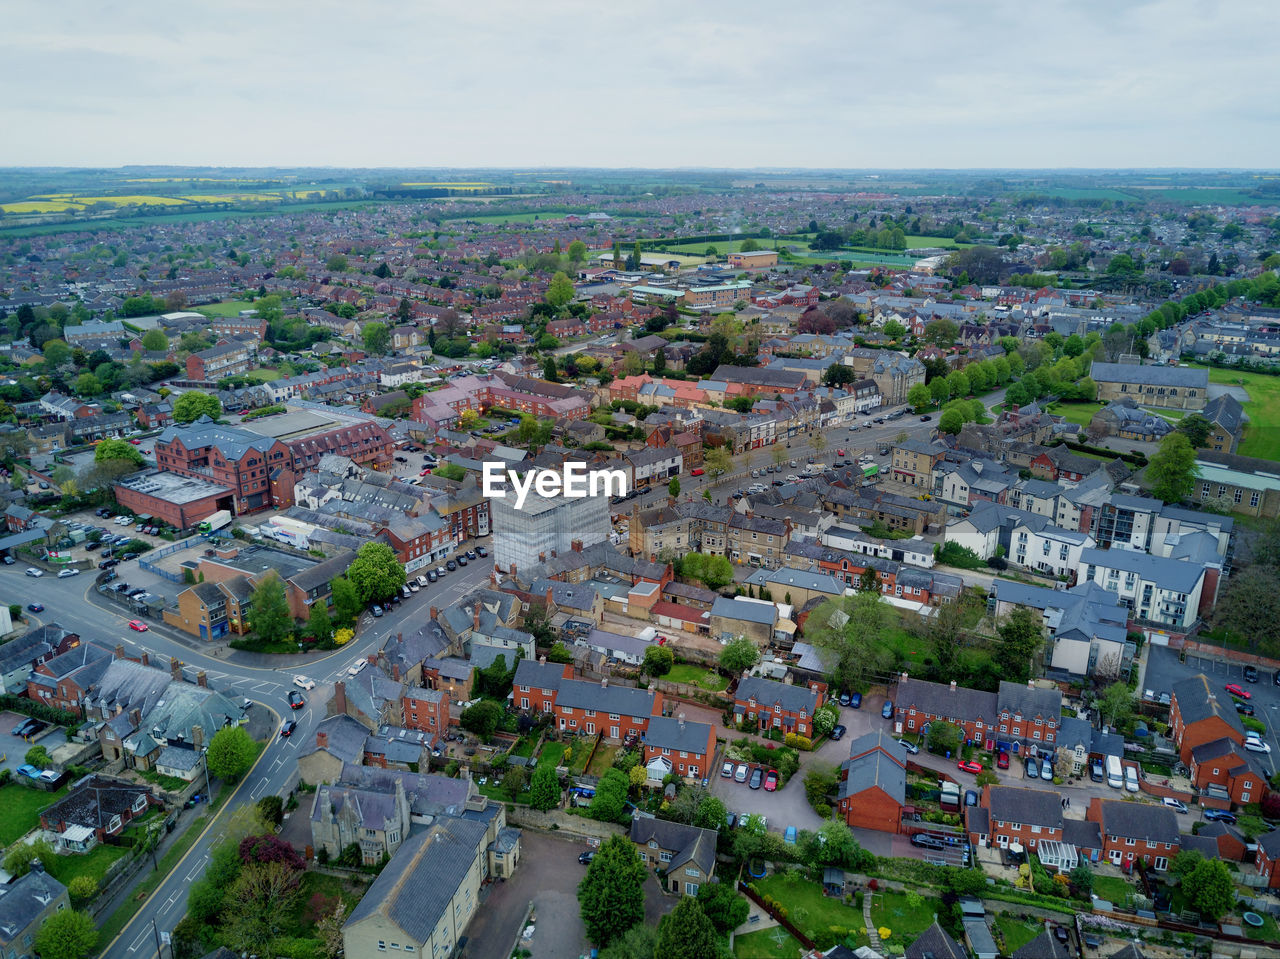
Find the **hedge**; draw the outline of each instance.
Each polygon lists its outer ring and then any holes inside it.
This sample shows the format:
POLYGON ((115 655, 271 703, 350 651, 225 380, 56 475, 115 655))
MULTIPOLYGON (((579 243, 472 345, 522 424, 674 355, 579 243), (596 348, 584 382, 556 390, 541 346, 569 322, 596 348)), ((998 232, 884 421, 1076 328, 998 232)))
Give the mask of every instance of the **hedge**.
POLYGON ((4 693, 0 698, 0 709, 11 710, 51 724, 70 727, 76 727, 82 722, 79 715, 73 712, 57 709, 26 698, 4 693))

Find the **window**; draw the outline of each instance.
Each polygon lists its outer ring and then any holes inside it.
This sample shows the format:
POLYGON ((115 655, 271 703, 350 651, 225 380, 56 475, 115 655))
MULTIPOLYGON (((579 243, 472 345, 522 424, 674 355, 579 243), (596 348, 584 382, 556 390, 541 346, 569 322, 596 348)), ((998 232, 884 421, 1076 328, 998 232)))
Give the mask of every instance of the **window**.
POLYGON ((1132 838, 1125 838, 1125 846, 1134 846, 1136 841, 1132 838))
POLYGON ((1257 508, 1259 504, 1260 498, 1259 492, 1255 491, 1251 493, 1250 502, 1250 508, 1257 508))
POLYGON ((659 856, 660 862, 670 862, 672 858, 672 854, 666 851, 662 851, 659 856))
POLYGON ((699 889, 698 883, 686 882, 685 885, 685 894, 691 896, 696 896, 699 889))

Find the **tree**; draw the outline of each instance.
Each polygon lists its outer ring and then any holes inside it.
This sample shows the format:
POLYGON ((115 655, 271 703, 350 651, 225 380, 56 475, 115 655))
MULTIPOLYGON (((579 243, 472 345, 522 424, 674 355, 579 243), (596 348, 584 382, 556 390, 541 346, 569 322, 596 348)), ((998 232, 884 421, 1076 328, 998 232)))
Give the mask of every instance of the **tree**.
POLYGON ((882 332, 892 340, 900 340, 905 336, 907 331, 905 326, 900 322, 896 320, 889 320, 883 325, 882 332))
POLYGON ((638 923, 612 942, 612 944, 600 951, 599 959, 653 959, 658 937, 658 929, 654 926, 638 923))
POLYGON ((673 477, 668 484, 668 492, 670 497, 674 499, 679 497, 681 488, 679 480, 677 477, 673 477))
POLYGON ((173 403, 173 417, 175 422, 182 425, 186 425, 206 415, 215 420, 219 419, 223 412, 221 402, 214 396, 200 390, 189 390, 178 397, 173 403))
POLYGON ((1181 881, 1181 888, 1187 904, 1203 916, 1215 921, 1232 909, 1236 900, 1232 876, 1225 863, 1220 860, 1213 859, 1200 861, 1181 881))
POLYGON ((1171 504, 1181 503, 1191 495, 1198 470, 1195 461, 1195 450, 1185 434, 1175 431, 1166 436, 1161 442, 1159 450, 1152 456, 1146 471, 1146 479, 1153 496, 1171 504))
POLYGON ((559 382, 559 376, 554 356, 546 356, 543 367, 543 378, 549 382, 559 382))
POLYGON ((558 311, 562 309, 571 302, 575 294, 573 283, 564 272, 556 272, 549 283, 545 298, 546 302, 558 311))
POLYGON ((391 344, 390 330, 386 323, 378 321, 369 321, 364 324, 361 330, 362 341, 366 351, 375 355, 384 355, 389 351, 391 344))
POLYGON ((100 934, 88 913, 72 909, 65 909, 55 913, 46 920, 36 933, 34 944, 36 952, 44 959, 86 959, 95 950, 100 934))
POLYGON ((720 959, 725 953, 713 923, 705 914, 697 899, 689 896, 682 896, 680 901, 672 912, 663 918, 659 926, 658 942, 654 952, 654 959, 720 959))
POLYGON ((916 412, 921 412, 930 406, 934 400, 928 386, 922 382, 912 386, 907 395, 907 403, 913 407, 916 412))
POLYGON ((582 262, 585 258, 587 251, 586 244, 580 240, 574 240, 567 247, 566 253, 571 263, 577 264, 582 262))
MULTIPOLYGON (((705 795, 699 801, 693 820, 693 825, 717 831, 726 826, 727 816, 727 809, 723 801, 714 796, 705 795)), ((644 769, 638 766, 634 768, 644 769)))
POLYGON ((882 588, 881 580, 877 571, 871 567, 867 567, 859 577, 857 589, 861 592, 880 593, 882 588))
POLYGON ((317 602, 313 604, 308 621, 308 631, 317 644, 327 644, 332 640, 334 629, 328 608, 324 602, 317 602))
POLYGON ((206 759, 209 775, 230 782, 237 780, 251 768, 257 756, 257 747, 244 728, 238 725, 224 726, 214 734, 207 749, 206 759))
POLYGON ((76 394, 85 399, 91 398, 102 392, 104 388, 100 379, 93 372, 84 372, 77 377, 73 387, 76 394))
POLYGON ((136 447, 124 440, 116 439, 104 439, 96 446, 94 454, 94 463, 98 464, 111 461, 125 461, 139 468, 145 466, 145 459, 136 447))
POLYGON ((955 754, 963 741, 963 730, 958 726, 952 723, 940 720, 934 720, 929 724, 928 743, 928 749, 934 753, 949 756, 955 754))
POLYGON ((74 901, 81 902, 89 900, 97 893, 99 886, 98 880, 90 875, 80 875, 75 877, 67 884, 69 894, 74 901))
POLYGON ((1044 644, 1043 627, 1040 613, 1025 607, 1017 607, 998 629, 998 638, 994 644, 994 659, 1006 679, 1015 682, 1025 682, 1031 674, 1032 661, 1044 644))
POLYGON ((43 344, 42 350, 45 360, 49 367, 55 368, 64 365, 71 360, 72 352, 70 346, 63 339, 47 339, 43 344))
POLYGON ((32 863, 38 860, 42 863, 53 864, 56 860, 57 854, 53 846, 46 840, 42 838, 29 843, 16 843, 9 848, 3 860, 3 869, 16 877, 20 877, 29 872, 32 863))
POLYGON ((838 689, 852 689, 864 685, 867 678, 873 674, 886 671, 892 664, 892 652, 883 645, 880 638, 888 624, 889 609, 878 593, 858 592, 852 596, 825 602, 810 615, 808 626, 812 645, 832 653, 832 683, 838 689))
POLYGON ((1205 447, 1206 443, 1214 428, 1208 419, 1199 413, 1192 413, 1183 417, 1176 427, 1177 431, 1183 433, 1193 447, 1198 449, 1205 447))
POLYGON ((1133 693, 1125 682, 1114 682, 1103 691, 1098 701, 1098 706, 1101 717, 1113 726, 1119 726, 1133 711, 1133 693))
POLYGON ((706 449, 704 453, 704 463, 709 473, 713 476, 720 475, 728 471, 732 464, 732 458, 730 453, 724 446, 713 446, 706 449))
POLYGON ((739 675, 750 669, 759 661, 760 655, 759 649, 754 641, 742 635, 731 640, 723 647, 719 657, 719 664, 724 670, 732 675, 739 675))
POLYGON ((341 626, 349 625, 358 617, 363 607, 354 584, 347 577, 336 577, 331 584, 331 591, 333 602, 334 621, 341 626))
POLYGON ((286 917, 296 901, 302 871, 291 864, 281 861, 263 863, 251 863, 246 865, 229 889, 228 907, 224 912, 224 930, 229 943, 239 950, 262 954, 270 942, 280 934, 286 917))
POLYGON ((29 765, 35 766, 41 769, 46 769, 52 766, 52 759, 46 748, 42 745, 36 745, 27 750, 24 758, 24 762, 29 765))
POLYGON ((669 648, 659 645, 651 645, 646 649, 641 671, 656 677, 665 675, 670 672, 674 664, 674 655, 669 648))
POLYGON ((938 318, 926 325, 925 338, 928 342, 940 347, 948 347, 954 345, 959 333, 957 325, 952 321, 946 318, 938 318))
POLYGON ((158 328, 147 331, 141 339, 141 344, 145 350, 153 352, 167 352, 169 345, 168 338, 164 332, 158 328))
POLYGON ((502 779, 502 787, 512 801, 516 800, 525 787, 528 781, 528 774, 524 766, 515 766, 508 769, 502 779))
POLYGON ((938 425, 939 432, 955 435, 962 431, 964 424, 964 419, 959 410, 953 408, 943 411, 939 418, 938 425))
POLYGON ((628 776, 617 769, 610 768, 597 784, 596 793, 591 802, 588 810, 590 817, 600 821, 615 822, 623 815, 630 787, 628 776))
POLYGON ((1229 578, 1213 614, 1213 624, 1249 641, 1257 651, 1265 655, 1274 655, 1280 651, 1280 575, 1275 568, 1261 565, 1253 565, 1237 571, 1229 578))
POLYGON ((360 547, 346 574, 354 586, 362 604, 374 603, 385 599, 404 585, 406 574, 391 547, 385 543, 369 542, 360 547))
POLYGON ((326 260, 326 269, 330 272, 345 272, 348 268, 349 263, 347 257, 342 254, 333 254, 326 260))
POLYGON ((502 706, 497 701, 485 699, 466 709, 460 714, 459 723, 463 728, 475 733, 478 737, 487 742, 491 739, 502 720, 504 711, 502 706))
POLYGON ((267 795, 259 799, 256 805, 260 816, 266 822, 277 828, 282 824, 284 816, 283 800, 277 795, 267 795))
POLYGON ((644 919, 644 883, 647 871, 636 855, 634 847, 626 837, 615 835, 604 842, 594 856, 577 890, 581 914, 589 940, 603 948, 644 919))
POLYGON ((555 769, 549 763, 540 763, 535 767, 530 783, 530 804, 534 809, 545 811, 552 809, 559 805, 562 793, 560 785, 555 769))
POLYGON ((1078 866, 1072 869, 1069 874, 1072 887, 1087 900, 1092 890, 1094 875, 1087 863, 1081 861, 1078 866))
POLYGON ((264 643, 270 644, 283 641, 292 635, 294 624, 283 581, 273 571, 263 579, 252 593, 248 618, 250 627, 264 643))
POLYGON ((953 276, 958 276, 963 273, 968 275, 971 282, 978 284, 991 284, 997 282, 1004 263, 1002 254, 997 248, 985 245, 976 245, 949 255, 946 266, 953 276))

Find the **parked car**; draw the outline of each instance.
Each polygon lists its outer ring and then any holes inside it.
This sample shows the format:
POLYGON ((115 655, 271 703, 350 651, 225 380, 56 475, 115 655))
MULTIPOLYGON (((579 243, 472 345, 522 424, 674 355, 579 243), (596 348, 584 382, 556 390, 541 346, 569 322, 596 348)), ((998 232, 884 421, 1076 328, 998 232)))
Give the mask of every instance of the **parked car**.
POLYGON ((23 764, 16 769, 17 774, 28 777, 33 780, 37 779, 41 771, 34 766, 29 764, 23 764))
POLYGON ((39 772, 38 780, 42 782, 51 784, 55 783, 62 777, 63 773, 55 769, 50 769, 39 772))
POLYGON ((305 706, 305 699, 295 690, 290 690, 288 694, 288 701, 291 708, 296 710, 305 706))
POLYGON ((34 613, 39 613, 44 611, 45 607, 40 603, 36 602, 27 603, 27 610, 34 613))
POLYGON ((1207 821, 1213 821, 1222 822, 1229 825, 1234 825, 1237 821, 1237 817, 1232 813, 1225 810, 1211 809, 1206 809, 1203 814, 1203 818, 1207 821))
POLYGON ((25 569, 25 574, 30 577, 40 577, 44 575, 44 571, 34 567, 29 567, 25 569))
POLYGON ((838 724, 833 727, 830 737, 833 741, 838 741, 843 738, 847 730, 843 724, 838 724))
POLYGON ((426 577, 429 583, 434 583, 438 581, 439 577, 434 569, 427 571, 426 577))
POLYGON ((76 568, 69 568, 71 567, 60 570, 57 575, 57 578, 67 578, 79 575, 80 574, 80 570, 76 568))
POLYGON ((467 566, 469 561, 466 555, 462 553, 459 553, 456 558, 458 566, 463 567, 467 566))
POLYGON ((890 700, 885 702, 882 708, 881 714, 883 719, 891 719, 894 714, 893 702, 890 700))
POLYGON ((789 825, 786 829, 784 835, 784 842, 788 844, 796 844, 797 838, 797 828, 793 825, 789 825))
POLYGON ((727 761, 722 764, 721 773, 722 778, 733 778, 734 774, 734 765, 731 761, 727 761))
POLYGON ((1027 757, 1025 764, 1025 779, 1039 779, 1039 765, 1037 761, 1034 757, 1027 757))
POLYGON ((292 681, 294 685, 304 690, 312 690, 316 685, 315 681, 304 675, 299 674, 294 676, 292 681))
POLYGON ((488 552, 485 546, 477 546, 476 549, 478 556, 484 558, 488 556, 488 552))
POLYGON ((838 702, 841 707, 850 706, 850 693, 842 691, 839 696, 838 702))
POLYGON ((978 806, 978 793, 974 790, 966 790, 964 794, 964 806, 978 806))
POLYGON ((1240 701, 1235 701, 1235 708, 1237 713, 1250 716, 1254 715, 1255 711, 1253 706, 1248 703, 1240 701))
POLYGON ((590 850, 581 853, 578 857, 578 862, 581 864, 588 865, 593 861, 595 852, 590 850))
POLYGON ((1102 782, 1106 779, 1104 768, 1101 760, 1094 759, 1090 764, 1090 777, 1093 782, 1102 782))
POLYGON ((918 833, 911 836, 911 844, 918 847, 937 850, 943 850, 946 846, 945 841, 940 837, 925 833, 918 833))
POLYGON ((849 703, 850 708, 856 709, 860 709, 862 701, 862 694, 858 692, 854 692, 850 694, 849 703))
POLYGON ((347 671, 350 676, 356 676, 369 664, 366 658, 357 658, 349 667, 347 671))
POLYGON ((771 792, 776 791, 779 779, 779 773, 775 770, 769 770, 765 776, 763 786, 765 790, 771 792))
POLYGON ((100 561, 97 565, 99 569, 103 570, 110 569, 118 565, 119 561, 113 558, 108 558, 100 561))
POLYGON ((1161 804, 1172 809, 1181 814, 1187 814, 1188 808, 1182 801, 1169 797, 1164 797, 1161 804))
POLYGON ((1243 672, 1244 678, 1246 681, 1252 684, 1257 682, 1259 674, 1255 666, 1251 665, 1246 665, 1243 672))
POLYGON ((375 603, 371 608, 371 613, 374 618, 381 618, 384 614, 383 607, 375 603))
POLYGON ((762 784, 764 775, 762 767, 757 766, 752 771, 748 784, 749 788, 755 790, 760 788, 762 784))
POLYGON ((23 734, 23 738, 28 739, 44 732, 50 725, 46 722, 38 720, 34 720, 26 729, 23 734))
POLYGON ((957 763, 957 768, 961 771, 976 774, 982 771, 982 767, 981 763, 972 760, 966 761, 962 760, 957 763))
POLYGON ((1265 754, 1271 752, 1271 746, 1255 734, 1250 734, 1245 739, 1243 745, 1246 750, 1265 754))
POLYGON ((419 574, 414 581, 418 584, 419 588, 424 588, 429 584, 429 580, 427 576, 422 574, 419 574))
POLYGON ((1054 777, 1053 766, 1053 756, 1041 757, 1041 779, 1045 781, 1052 781, 1054 777))
POLYGON ((997 753, 997 769, 1008 769, 1010 765, 1009 752, 1002 750, 997 753))
POLYGON ((458 569, 458 565, 456 561, 451 559, 446 562, 446 568, 449 572, 453 572, 458 569))
POLYGON ((140 620, 135 619, 129 621, 128 625, 131 630, 141 632, 148 631, 149 627, 146 623, 140 620))
POLYGON ((749 767, 745 764, 739 764, 736 769, 734 778, 736 783, 743 783, 747 781, 749 773, 749 767))
POLYGON ((904 738, 897 741, 905 750, 908 754, 915 755, 919 753, 919 746, 910 742, 904 738))
POLYGON ((28 718, 14 727, 11 731, 11 735, 17 737, 21 737, 25 736, 28 729, 36 723, 36 719, 28 718))
POLYGON ((1251 698, 1251 693, 1247 691, 1237 684, 1233 683, 1225 685, 1225 690, 1230 694, 1247 700, 1251 698))

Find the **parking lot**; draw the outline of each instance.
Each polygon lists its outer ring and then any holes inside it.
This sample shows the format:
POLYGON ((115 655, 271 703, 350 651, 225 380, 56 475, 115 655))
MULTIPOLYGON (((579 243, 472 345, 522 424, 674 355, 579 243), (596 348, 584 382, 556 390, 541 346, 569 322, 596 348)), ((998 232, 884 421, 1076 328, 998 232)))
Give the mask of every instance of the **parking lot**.
POLYGON ((64 728, 55 726, 49 726, 37 733, 35 738, 30 740, 14 736, 12 731, 29 718, 16 712, 5 711, 0 713, 0 769, 9 769, 15 773, 19 766, 24 765, 26 752, 35 745, 43 743, 51 753, 54 746, 65 742, 64 728))

